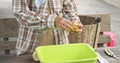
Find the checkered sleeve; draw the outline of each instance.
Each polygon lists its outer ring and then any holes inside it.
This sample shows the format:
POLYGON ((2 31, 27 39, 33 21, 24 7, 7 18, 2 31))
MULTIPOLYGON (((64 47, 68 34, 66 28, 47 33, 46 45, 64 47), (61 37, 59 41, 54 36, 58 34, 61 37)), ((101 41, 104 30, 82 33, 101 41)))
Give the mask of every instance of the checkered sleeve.
POLYGON ((77 22, 81 23, 77 13, 77 9, 76 4, 74 0, 64 0, 63 7, 63 13, 65 18, 71 21, 79 21, 77 22))
MULTIPOLYGON (((28 9, 27 1, 29 0, 13 0, 13 4, 12 5, 14 6, 12 6, 14 14, 17 19, 18 22, 24 25, 26 25, 30 26, 35 25, 35 26, 41 24, 39 23, 44 23, 48 25, 49 26, 54 26, 54 20, 56 16, 54 15, 47 15, 49 14, 45 15, 47 14, 41 15, 39 15, 39 17, 35 11, 30 11, 29 7, 28 9)), ((46 11, 45 9, 44 11, 46 11)))

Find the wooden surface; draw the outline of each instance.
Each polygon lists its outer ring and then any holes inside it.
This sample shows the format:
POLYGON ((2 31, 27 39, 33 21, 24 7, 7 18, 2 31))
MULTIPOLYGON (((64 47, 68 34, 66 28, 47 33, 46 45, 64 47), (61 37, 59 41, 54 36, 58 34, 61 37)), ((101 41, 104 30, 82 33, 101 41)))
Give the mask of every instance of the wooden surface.
POLYGON ((10 49, 11 50, 15 49, 16 41, 4 41, 0 42, 0 50, 5 50, 10 49))
MULTIPOLYGON (((95 49, 98 50, 96 51, 100 53, 100 55, 101 55, 108 61, 110 62, 108 63, 120 63, 120 60, 118 60, 117 60, 114 58, 107 56, 104 52, 104 48, 95 49)), ((110 48, 115 54, 119 59, 120 59, 120 48, 110 48)))
POLYGON ((4 19, 0 19, 0 38, 9 37, 16 37, 18 34, 18 28, 19 30, 18 25, 18 23, 15 18, 6 18, 4 19))
MULTIPOLYGON (((0 63, 40 63, 38 62, 33 61, 32 56, 33 55, 29 54, 27 55, 23 55, 19 56, 13 55, 0 55, 0 63)), ((104 53, 104 48, 97 48, 98 49, 96 49, 98 53, 99 51, 100 55, 101 55, 108 61, 110 62, 108 63, 120 63, 120 60, 116 60, 116 59, 113 58, 108 56, 104 53)), ((110 48, 115 54, 119 59, 120 59, 120 48, 110 48)))
POLYGON ((104 35, 100 35, 98 41, 100 43, 106 43, 110 42, 110 36, 104 35))
POLYGON ((0 55, 0 63, 40 63, 38 62, 33 61, 32 56, 33 55, 29 54, 27 55, 18 56, 14 55, 0 55))

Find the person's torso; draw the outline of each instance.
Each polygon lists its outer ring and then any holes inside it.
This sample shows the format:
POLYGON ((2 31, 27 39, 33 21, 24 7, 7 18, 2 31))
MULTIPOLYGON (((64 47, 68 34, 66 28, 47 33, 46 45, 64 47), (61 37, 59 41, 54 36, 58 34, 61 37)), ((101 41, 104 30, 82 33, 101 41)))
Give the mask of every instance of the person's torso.
MULTIPOLYGON (((43 3, 40 7, 39 11, 42 13, 47 13, 48 11, 52 10, 54 12, 52 13, 57 12, 58 12, 62 11, 63 5, 63 0, 46 0, 45 3, 43 3), (50 10, 49 9, 50 7, 50 10)), ((28 0, 28 6, 31 11, 35 11, 36 12, 37 11, 37 7, 35 5, 35 1, 33 0, 28 0)))

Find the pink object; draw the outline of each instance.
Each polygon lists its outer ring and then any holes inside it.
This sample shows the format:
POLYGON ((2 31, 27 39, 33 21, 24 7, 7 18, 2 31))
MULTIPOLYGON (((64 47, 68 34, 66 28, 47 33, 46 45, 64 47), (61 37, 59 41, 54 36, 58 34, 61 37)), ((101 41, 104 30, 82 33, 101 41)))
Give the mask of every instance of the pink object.
POLYGON ((116 35, 114 33, 110 32, 103 32, 104 35, 106 35, 110 36, 110 42, 107 43, 107 47, 111 47, 116 46, 116 35))

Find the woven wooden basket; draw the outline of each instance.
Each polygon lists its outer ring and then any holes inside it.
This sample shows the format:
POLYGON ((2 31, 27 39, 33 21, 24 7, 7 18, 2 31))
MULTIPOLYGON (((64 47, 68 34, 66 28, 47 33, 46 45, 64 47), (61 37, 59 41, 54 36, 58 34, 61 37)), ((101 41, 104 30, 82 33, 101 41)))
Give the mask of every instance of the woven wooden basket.
POLYGON ((79 16, 79 17, 81 21, 84 26, 83 31, 80 33, 70 33, 69 38, 70 43, 86 43, 94 47, 96 47, 98 40, 101 26, 101 19, 98 17, 82 16, 79 16))

